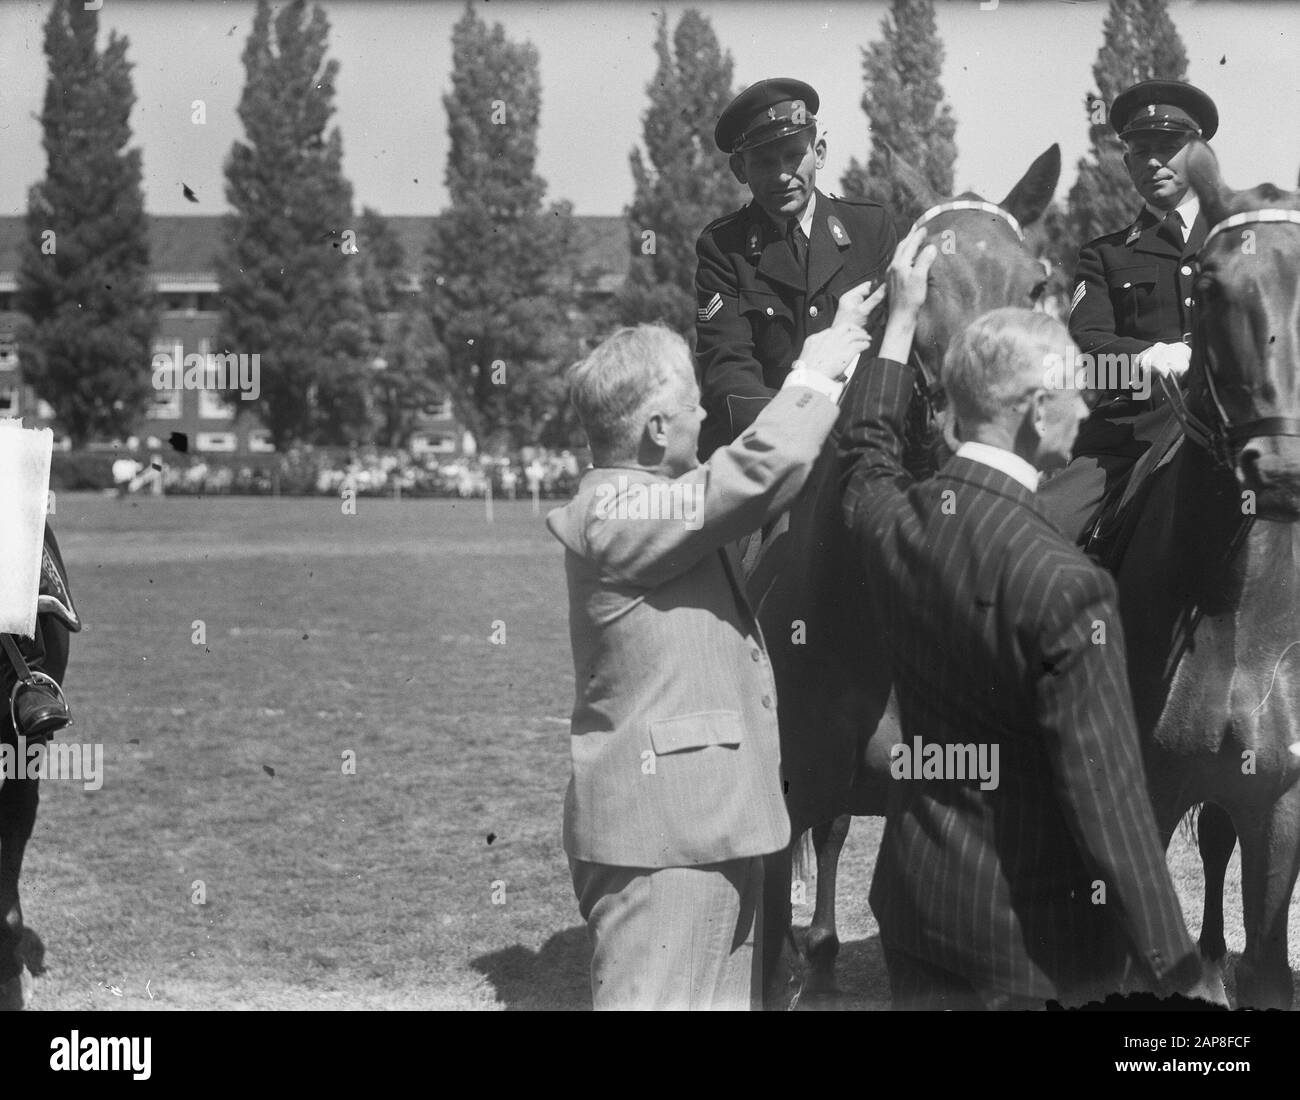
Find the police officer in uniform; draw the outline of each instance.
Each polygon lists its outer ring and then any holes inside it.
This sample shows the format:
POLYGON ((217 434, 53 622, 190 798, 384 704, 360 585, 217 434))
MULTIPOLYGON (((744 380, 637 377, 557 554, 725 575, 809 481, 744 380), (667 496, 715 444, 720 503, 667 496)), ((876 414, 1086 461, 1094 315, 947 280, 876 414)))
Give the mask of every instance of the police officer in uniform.
POLYGON ((1068 330, 1082 352, 1094 356, 1121 355, 1130 369, 1128 386, 1122 376, 1112 380, 1121 384, 1100 392, 1092 413, 1080 430, 1069 467, 1045 486, 1040 499, 1066 536, 1078 541, 1086 532, 1106 494, 1121 490, 1133 466, 1170 421, 1171 414, 1154 375, 1180 380, 1190 365, 1194 282, 1197 274, 1196 255, 1209 229, 1185 174, 1188 143, 1197 137, 1207 140, 1218 130, 1218 111, 1209 96, 1190 84, 1152 79, 1129 87, 1114 100, 1109 121, 1124 145, 1124 163, 1144 206, 1131 225, 1086 244, 1080 251, 1068 330), (1147 380, 1153 388, 1152 398, 1139 398, 1133 390, 1133 378, 1147 380))
POLYGON ((898 239, 886 210, 876 203, 830 198, 815 187, 816 172, 825 164, 826 142, 816 135, 817 92, 803 81, 783 78, 760 81, 744 90, 722 111, 714 135, 737 180, 749 187, 754 199, 747 206, 708 225, 698 239, 696 365, 706 417, 700 436, 700 458, 740 436, 779 388, 806 336, 830 328, 841 293, 863 281, 882 282, 898 239))

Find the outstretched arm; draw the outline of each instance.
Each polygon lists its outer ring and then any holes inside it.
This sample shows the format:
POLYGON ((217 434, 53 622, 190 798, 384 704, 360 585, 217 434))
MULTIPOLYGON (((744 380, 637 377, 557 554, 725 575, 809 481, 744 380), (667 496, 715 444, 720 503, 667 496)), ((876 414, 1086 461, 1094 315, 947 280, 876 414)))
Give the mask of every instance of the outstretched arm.
POLYGON ((928 273, 938 251, 932 245, 921 248, 925 233, 916 230, 900 243, 890 268, 888 286, 889 317, 877 360, 853 379, 848 396, 850 414, 839 447, 844 519, 855 540, 863 533, 871 511, 871 499, 881 493, 892 494, 905 490, 911 479, 902 465, 905 426, 913 390, 913 370, 907 364, 920 309, 926 297, 928 273))

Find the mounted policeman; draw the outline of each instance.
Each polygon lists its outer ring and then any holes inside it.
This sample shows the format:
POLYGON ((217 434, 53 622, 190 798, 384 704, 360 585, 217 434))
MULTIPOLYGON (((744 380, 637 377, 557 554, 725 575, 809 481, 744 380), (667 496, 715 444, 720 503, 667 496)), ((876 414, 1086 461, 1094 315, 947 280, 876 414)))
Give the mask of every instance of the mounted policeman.
POLYGON ((818 93, 809 85, 793 78, 763 79, 740 93, 722 112, 715 130, 716 145, 729 156, 732 173, 754 196, 748 205, 709 224, 698 239, 696 368, 706 415, 700 438, 701 459, 740 435, 779 389, 806 337, 830 327, 841 294, 867 279, 877 284, 884 278, 898 239, 889 215, 878 203, 830 198, 816 187, 816 173, 825 165, 827 142, 817 132, 818 93))
POLYGON ((1189 144, 1197 138, 1208 141, 1218 129, 1218 110, 1209 95, 1194 86, 1178 81, 1146 80, 1117 95, 1110 112, 1110 123, 1124 145, 1124 164, 1143 205, 1135 220, 1120 230, 1093 240, 1080 250, 1068 330, 1081 351, 1094 357, 1117 356, 1129 369, 1115 373, 1107 387, 1098 369, 1099 390, 1092 413, 1080 430, 1069 467, 1044 487, 1043 501, 1058 526, 1071 539, 1080 540, 1091 528, 1103 499, 1123 491, 1136 462, 1158 441, 1151 458, 1158 458, 1178 431, 1170 409, 1145 392, 1160 394, 1156 374, 1176 385, 1190 367, 1196 257, 1209 228, 1185 172, 1189 144))

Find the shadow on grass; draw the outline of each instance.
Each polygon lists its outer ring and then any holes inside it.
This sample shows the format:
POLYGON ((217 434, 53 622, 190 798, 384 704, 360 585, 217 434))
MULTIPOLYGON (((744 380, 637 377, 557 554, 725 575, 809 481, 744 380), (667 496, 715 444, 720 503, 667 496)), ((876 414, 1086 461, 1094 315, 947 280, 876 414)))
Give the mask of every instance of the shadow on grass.
POLYGON ((518 944, 472 959, 470 966, 486 978, 495 989, 498 1002, 509 1011, 568 1010, 591 1010, 590 969, 591 952, 585 924, 556 933, 537 952, 518 944))
MULTIPOLYGON (((879 934, 874 934, 866 938, 842 943, 836 960, 835 971, 837 992, 832 994, 803 995, 798 1003, 797 1011, 846 1011, 889 1010, 891 1006, 888 977, 879 934)), ((797 927, 795 931, 796 941, 802 950, 806 929, 797 927)))

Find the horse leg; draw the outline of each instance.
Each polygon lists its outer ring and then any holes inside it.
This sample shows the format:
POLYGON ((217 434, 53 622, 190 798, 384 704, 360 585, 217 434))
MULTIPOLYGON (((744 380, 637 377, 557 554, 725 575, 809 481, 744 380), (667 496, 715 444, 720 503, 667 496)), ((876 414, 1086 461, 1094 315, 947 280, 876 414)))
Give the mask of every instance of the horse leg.
POLYGON ((1241 827, 1243 912, 1247 944, 1235 971, 1238 1006, 1290 1009, 1294 987, 1288 957, 1287 931, 1289 902, 1300 868, 1300 785, 1294 785, 1246 829, 1241 827))
POLYGON ((32 832, 39 796, 39 779, 6 779, 0 790, 0 1009, 15 1010, 23 1008, 28 998, 25 992, 26 977, 24 972, 22 951, 24 928, 18 886, 26 844, 32 832))
POLYGON ((793 977, 786 950, 791 938, 792 920, 791 888, 792 884, 793 847, 797 839, 784 849, 764 856, 762 955, 763 1004, 765 1009, 784 1009, 789 1007, 793 977))
POLYGON ((1221 963, 1225 956, 1223 895, 1226 870, 1238 837, 1231 819, 1224 809, 1213 803, 1205 803, 1197 821, 1197 839, 1204 872, 1204 900, 1202 926, 1198 943, 1202 957, 1216 963, 1221 963))
POLYGON ((813 828, 812 835, 817 867, 816 893, 814 914, 806 937, 804 951, 808 966, 803 987, 804 994, 832 994, 837 992, 834 970, 840 944, 837 936, 835 906, 838 863, 851 823, 850 814, 842 814, 813 828))

